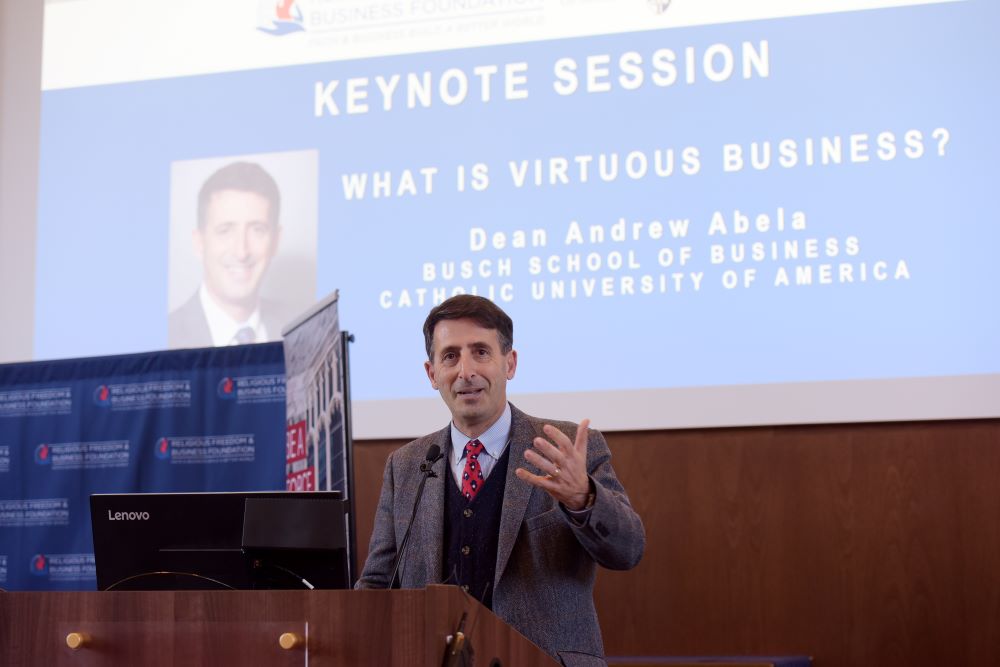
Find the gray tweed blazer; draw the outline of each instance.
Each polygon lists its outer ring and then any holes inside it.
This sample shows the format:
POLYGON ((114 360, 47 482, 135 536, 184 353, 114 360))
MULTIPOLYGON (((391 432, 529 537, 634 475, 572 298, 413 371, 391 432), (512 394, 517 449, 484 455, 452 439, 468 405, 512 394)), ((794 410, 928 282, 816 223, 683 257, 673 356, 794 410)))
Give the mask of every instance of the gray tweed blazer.
MULTIPOLYGON (((592 594, 597 565, 624 571, 639 563, 645 547, 645 532, 610 464, 610 451, 604 438, 596 429, 589 432, 587 466, 596 488, 596 498, 589 520, 582 526, 575 525, 554 499, 545 492, 518 479, 514 473, 517 466, 532 469, 523 456, 546 422, 574 437, 577 424, 533 418, 512 406, 510 455, 501 520, 492 610, 508 624, 566 665, 603 665, 603 646, 592 594)), ((446 456, 432 467, 439 477, 428 480, 399 571, 403 588, 419 588, 431 583, 444 583, 443 563, 444 483, 454 483, 446 460, 451 448, 450 426, 411 442, 393 452, 387 461, 368 556, 356 588, 387 588, 395 554, 409 521, 420 477, 419 467, 432 443, 438 445, 446 456)))

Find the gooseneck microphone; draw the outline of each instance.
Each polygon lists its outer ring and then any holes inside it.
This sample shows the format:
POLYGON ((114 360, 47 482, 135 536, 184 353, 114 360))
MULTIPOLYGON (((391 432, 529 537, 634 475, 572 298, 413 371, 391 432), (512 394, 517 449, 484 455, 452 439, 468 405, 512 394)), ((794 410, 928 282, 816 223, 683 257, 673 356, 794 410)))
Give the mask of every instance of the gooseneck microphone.
POLYGON ((428 449, 424 460, 420 465, 419 469, 423 476, 419 484, 410 520, 397 552, 388 588, 398 588, 402 586, 398 578, 398 571, 410 534, 427 479, 438 475, 431 469, 433 465, 444 456, 439 445, 433 443, 428 449))

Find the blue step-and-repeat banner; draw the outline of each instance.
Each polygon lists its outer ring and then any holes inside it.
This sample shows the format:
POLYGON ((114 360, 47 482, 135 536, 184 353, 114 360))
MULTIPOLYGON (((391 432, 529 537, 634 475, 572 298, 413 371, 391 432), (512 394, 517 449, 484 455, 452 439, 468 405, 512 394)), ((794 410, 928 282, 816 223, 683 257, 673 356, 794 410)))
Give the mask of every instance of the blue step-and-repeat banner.
POLYGON ((285 489, 285 367, 281 342, 221 348, 188 350, 0 366, 0 587, 9 590, 94 590, 96 583, 88 495, 112 492, 274 490, 285 489))

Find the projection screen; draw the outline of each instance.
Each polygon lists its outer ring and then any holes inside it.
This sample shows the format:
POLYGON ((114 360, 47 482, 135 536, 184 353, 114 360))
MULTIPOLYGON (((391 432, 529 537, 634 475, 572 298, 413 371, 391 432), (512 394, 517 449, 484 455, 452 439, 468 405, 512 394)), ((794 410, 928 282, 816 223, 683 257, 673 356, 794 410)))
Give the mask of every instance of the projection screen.
MULTIPOLYGON (((33 338, 36 359, 112 354, 177 346, 171 318, 199 297, 213 274, 258 291, 261 311, 299 312, 338 289, 342 327, 355 334, 351 362, 356 438, 407 437, 444 426, 448 415, 425 375, 421 325, 430 307, 454 293, 481 293, 513 316, 519 361, 511 400, 527 411, 593 423, 605 430, 1000 416, 1000 263, 994 258, 1000 237, 995 195, 998 109, 999 7, 987 1, 423 0, 173 1, 80 0, 45 3, 33 338), (271 175, 281 194, 279 233, 217 254, 204 232, 198 193, 213 174, 233 163, 255 164, 271 175)), ((281 336, 276 320, 265 326, 269 339, 281 336)))

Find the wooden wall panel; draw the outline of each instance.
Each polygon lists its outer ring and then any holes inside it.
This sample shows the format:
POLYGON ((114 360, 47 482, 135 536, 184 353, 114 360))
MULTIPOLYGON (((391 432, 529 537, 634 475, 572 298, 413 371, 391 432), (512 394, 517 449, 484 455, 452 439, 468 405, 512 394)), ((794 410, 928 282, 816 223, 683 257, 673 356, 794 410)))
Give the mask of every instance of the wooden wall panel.
MULTIPOLYGON (((975 421, 832 425, 608 433, 614 465, 647 528, 648 546, 641 565, 627 573, 601 571, 595 595, 609 655, 813 654, 817 667, 881 665, 1000 665, 1000 420, 975 421)), ((356 469, 360 558, 365 556, 385 459, 400 442, 357 442, 356 469)))

